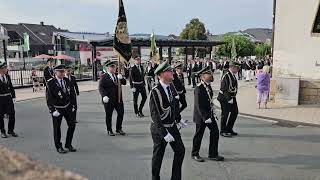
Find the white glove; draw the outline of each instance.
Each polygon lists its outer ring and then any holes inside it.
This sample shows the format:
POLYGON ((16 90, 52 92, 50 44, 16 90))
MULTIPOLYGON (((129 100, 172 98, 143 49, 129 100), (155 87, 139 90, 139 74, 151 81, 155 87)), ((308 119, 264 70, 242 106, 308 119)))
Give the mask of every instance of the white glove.
POLYGON ((117 77, 119 80, 123 79, 123 78, 122 74, 118 74, 117 77))
POLYGON ((103 97, 103 102, 106 103, 110 102, 109 101, 109 98, 106 96, 103 97))
POLYGON ((164 138, 166 142, 170 143, 171 142, 175 141, 175 140, 171 134, 169 132, 164 138))
POLYGON ((72 112, 76 111, 75 110, 75 108, 72 108, 72 112))
POLYGON ((182 119, 181 119, 179 124, 181 128, 186 128, 188 125, 186 120, 182 119))
POLYGON ((16 103, 16 98, 11 99, 13 100, 13 103, 16 103))
POLYGON ((229 104, 233 104, 234 102, 232 98, 230 101, 228 101, 229 104))
POLYGON ((213 123, 212 122, 211 118, 208 119, 204 122, 207 124, 213 123))
POLYGON ((136 88, 132 88, 131 90, 132 92, 136 92, 136 88))
POLYGON ((60 114, 57 110, 55 111, 51 114, 55 117, 59 117, 60 115, 60 114))

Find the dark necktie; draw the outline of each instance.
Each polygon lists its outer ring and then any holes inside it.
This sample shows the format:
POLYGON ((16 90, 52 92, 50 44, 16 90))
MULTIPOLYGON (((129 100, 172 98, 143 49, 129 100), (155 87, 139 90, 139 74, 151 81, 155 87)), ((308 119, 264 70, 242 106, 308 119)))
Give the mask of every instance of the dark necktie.
POLYGON ((115 75, 113 73, 113 78, 115 83, 117 83, 117 80, 115 75))
POLYGON ((2 82, 5 83, 6 83, 5 76, 3 74, 2 78, 2 82))
POLYGON ((64 92, 66 92, 63 81, 64 80, 60 80, 60 85, 64 92))
POLYGON ((142 74, 141 65, 139 65, 139 70, 140 74, 142 74))
POLYGON ((168 85, 167 90, 169 97, 169 102, 171 103, 173 99, 172 93, 170 87, 168 85))

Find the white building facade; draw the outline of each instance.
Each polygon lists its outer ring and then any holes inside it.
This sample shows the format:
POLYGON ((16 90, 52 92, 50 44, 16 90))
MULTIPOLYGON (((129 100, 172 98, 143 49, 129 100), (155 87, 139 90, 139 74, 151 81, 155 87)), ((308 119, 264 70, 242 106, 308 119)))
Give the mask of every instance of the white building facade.
POLYGON ((274 41, 273 70, 273 75, 276 81, 276 101, 286 103, 293 105, 304 104, 320 104, 320 0, 276 0, 275 7, 274 41))

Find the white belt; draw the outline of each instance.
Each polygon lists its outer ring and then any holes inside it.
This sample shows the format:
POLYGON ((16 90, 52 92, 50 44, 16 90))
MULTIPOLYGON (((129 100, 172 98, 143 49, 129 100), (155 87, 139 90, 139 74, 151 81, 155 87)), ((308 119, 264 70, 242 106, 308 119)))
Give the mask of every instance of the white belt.
POLYGON ((67 105, 63 106, 54 106, 55 108, 64 109, 62 108, 67 108, 70 104, 69 102, 67 105))
POLYGON ((0 94, 0 97, 11 96, 11 93, 7 93, 5 94, 0 94))
POLYGON ((143 84, 143 81, 139 82, 131 82, 134 84, 143 84))
POLYGON ((170 124, 164 124, 162 125, 166 128, 170 128, 174 126, 176 124, 174 123, 170 124))

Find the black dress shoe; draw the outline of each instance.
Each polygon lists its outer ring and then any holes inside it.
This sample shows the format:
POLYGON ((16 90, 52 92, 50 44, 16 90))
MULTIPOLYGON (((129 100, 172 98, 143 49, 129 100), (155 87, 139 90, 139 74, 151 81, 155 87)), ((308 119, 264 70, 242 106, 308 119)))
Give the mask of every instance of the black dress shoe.
POLYGON ((66 154, 68 152, 61 147, 57 149, 57 152, 61 154, 66 154))
POLYGON ((211 160, 216 161, 224 161, 224 157, 220 156, 210 157, 211 156, 207 157, 211 160))
POLYGON ((145 115, 141 112, 139 113, 140 117, 145 117, 145 115))
POLYGON ((13 137, 18 137, 18 135, 14 132, 9 132, 7 133, 13 137))
POLYGON ((231 133, 223 132, 219 134, 224 137, 231 138, 232 137, 231 133))
POLYGON ((110 136, 114 136, 116 135, 112 132, 114 131, 107 131, 108 135, 110 136))
POLYGON ((5 133, 1 133, 1 138, 8 138, 7 134, 5 133))
POLYGON ((77 151, 72 145, 70 146, 66 146, 64 147, 70 151, 68 152, 76 152, 77 151))
POLYGON ((192 156, 192 160, 193 159, 198 162, 205 162, 205 160, 201 157, 198 155, 196 156, 192 156))
POLYGON ((238 133, 233 131, 229 133, 233 136, 238 136, 238 133))
POLYGON ((117 133, 123 136, 127 134, 123 131, 121 130, 116 130, 116 134, 117 133))

